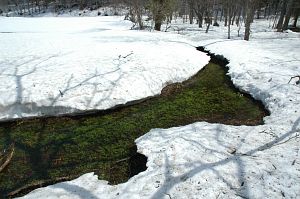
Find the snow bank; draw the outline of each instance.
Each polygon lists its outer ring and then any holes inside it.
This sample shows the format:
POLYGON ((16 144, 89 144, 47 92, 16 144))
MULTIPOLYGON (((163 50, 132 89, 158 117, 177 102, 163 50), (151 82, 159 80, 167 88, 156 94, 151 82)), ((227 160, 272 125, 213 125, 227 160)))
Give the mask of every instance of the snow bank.
POLYGON ((208 63, 209 58, 206 54, 196 51, 194 47, 182 43, 172 42, 172 36, 160 33, 154 34, 147 32, 134 32, 128 30, 131 24, 120 17, 102 17, 100 18, 0 18, 0 82, 0 120, 33 116, 54 115, 92 110, 105 109, 131 101, 159 94, 162 88, 170 83, 184 81, 197 72, 208 63))
MULTIPOLYGON (((92 173, 86 174, 72 181, 61 183, 36 190, 22 198, 156 198, 287 198, 300 198, 300 154, 299 150, 300 132, 300 87, 293 81, 288 85, 289 77, 300 74, 299 59, 300 45, 299 34, 289 32, 285 33, 278 33, 270 31, 265 27, 266 31, 260 31, 266 22, 254 24, 252 40, 248 43, 241 40, 224 40, 209 38, 202 33, 193 31, 186 35, 193 44, 204 45, 214 53, 221 54, 230 60, 229 73, 235 85, 262 101, 272 114, 265 118, 265 125, 252 127, 246 126, 234 126, 201 122, 196 123, 185 126, 166 129, 153 129, 148 133, 136 140, 139 152, 144 154, 148 157, 147 170, 133 177, 127 183, 112 186, 100 180, 92 173)), ((105 45, 105 40, 110 38, 114 47, 104 46, 109 49, 100 52, 106 56, 96 61, 109 60, 104 64, 106 68, 97 68, 97 72, 103 73, 113 71, 120 62, 124 63, 118 73, 108 77, 113 83, 119 74, 126 83, 118 84, 117 88, 134 89, 130 87, 141 86, 132 93, 140 93, 144 90, 158 91, 165 82, 173 79, 180 80, 186 78, 178 75, 185 72, 187 76, 195 72, 190 68, 195 64, 200 68, 199 63, 207 62, 207 58, 201 57, 201 53, 189 51, 190 47, 182 44, 168 42, 174 38, 183 41, 181 36, 170 34, 119 32, 109 31, 109 35, 88 33, 92 37, 82 36, 88 41, 102 41, 100 45, 105 45), (175 53, 159 50, 167 45, 171 46, 175 53), (144 70, 147 74, 142 77, 136 71, 144 70), (112 59, 116 59, 117 64, 110 64, 112 59), (127 76, 129 71, 133 71, 134 76, 127 76), (140 82, 136 84, 129 82, 136 79, 140 82), (129 55, 133 50, 133 54, 125 58, 117 57, 129 55), (175 75, 168 80, 168 75, 175 75), (179 67, 180 63, 187 67, 179 67), (128 33, 126 40, 123 36, 128 33), (137 50, 140 46, 141 54, 137 50), (106 53, 111 50, 115 53, 106 53), (155 61, 155 65, 150 64, 155 61)), ((55 58, 53 62, 59 64, 58 60, 63 61, 64 70, 60 70, 58 65, 47 63, 56 70, 49 70, 58 78, 57 82, 65 82, 67 86, 72 72, 74 77, 69 81, 71 85, 77 85, 80 80, 73 84, 73 79, 77 80, 77 67, 71 67, 72 59, 81 60, 83 67, 88 63, 83 56, 78 59, 79 53, 69 59, 67 51, 73 53, 73 49, 63 50, 65 58, 55 58), (59 80, 62 74, 66 76, 66 81, 59 80)), ((15 59, 9 70, 4 67, 6 74, 14 73, 16 62, 20 59, 15 59)), ((33 69, 22 68, 17 70, 17 75, 29 73, 33 69)), ((58 89, 65 90, 60 84, 54 84, 58 86, 51 89, 58 96, 58 89)), ((60 41, 69 42, 68 46, 73 44, 68 39, 74 37, 72 33, 60 41)), ((225 33, 216 28, 215 37, 221 38, 225 33)), ((122 98, 123 92, 120 96, 113 90, 110 99, 115 97, 122 98)), ((6 75, 0 82, 10 80, 13 85, 13 79, 6 75)), ((88 49, 85 45, 80 45, 82 38, 78 37, 80 49, 88 49)), ((17 53, 17 57, 26 52, 21 49, 13 48, 23 53, 17 53)), ((63 96, 55 103, 63 105, 63 96)), ((45 65, 41 70, 39 74, 45 74, 45 65)), ((13 59, 12 51, 6 55, 13 59)), ((2 93, 1 99, 9 100, 2 93)), ((64 97, 70 95, 66 91, 64 97)), ((8 58, 4 63, 10 63, 8 58)), ((5 86, 11 86, 8 81, 5 86)), ((26 89, 22 92, 28 95, 26 89)), ((18 40, 16 36, 12 41, 18 40)), ((113 88, 107 83, 108 88, 113 88)), ((19 43, 13 42, 19 47, 19 43)), ((149 93, 143 93, 144 97, 149 93)), ((77 99, 76 96, 69 99, 77 99)), ((42 79, 47 78, 43 75, 42 79)))

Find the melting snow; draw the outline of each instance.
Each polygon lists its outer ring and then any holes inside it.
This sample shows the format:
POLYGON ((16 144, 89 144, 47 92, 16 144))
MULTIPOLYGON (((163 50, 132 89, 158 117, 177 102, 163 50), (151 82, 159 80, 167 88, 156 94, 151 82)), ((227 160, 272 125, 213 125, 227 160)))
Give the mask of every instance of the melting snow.
POLYGON ((300 113, 300 86, 293 81, 287 84, 291 77, 300 74, 300 34, 290 32, 282 33, 274 32, 268 28, 268 22, 260 21, 254 23, 251 41, 247 42, 237 37, 233 28, 233 40, 221 39, 226 37, 224 28, 212 27, 211 34, 207 34, 197 31, 182 31, 182 35, 171 33, 154 33, 134 31, 127 31, 131 25, 115 17, 96 18, 36 18, 32 19, 14 18, 0 18, 0 32, 14 32, 12 33, 0 33, 0 107, 2 119, 48 114, 55 114, 53 107, 64 107, 66 112, 79 111, 89 109, 104 109, 136 99, 158 94, 163 86, 170 82, 183 81, 203 67, 210 60, 205 54, 198 52, 187 43, 197 46, 203 45, 214 53, 224 55, 229 61, 229 74, 233 82, 238 88, 247 92, 257 99, 261 100, 272 114, 264 119, 265 124, 258 126, 234 126, 199 122, 185 126, 166 129, 153 129, 148 133, 136 140, 138 151, 148 157, 147 170, 131 178, 128 182, 114 186, 108 185, 106 181, 98 180, 94 173, 88 173, 74 180, 53 185, 35 190, 23 198, 183 198, 300 198, 300 113))

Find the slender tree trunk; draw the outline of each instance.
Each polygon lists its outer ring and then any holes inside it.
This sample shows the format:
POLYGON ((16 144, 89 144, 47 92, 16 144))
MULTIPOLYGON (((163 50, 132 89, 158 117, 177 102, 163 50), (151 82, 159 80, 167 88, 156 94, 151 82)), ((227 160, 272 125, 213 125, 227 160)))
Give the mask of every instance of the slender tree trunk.
POLYGON ((23 14, 25 14, 26 10, 26 1, 24 0, 23 3, 22 7, 23 9, 23 14))
POLYGON ((194 8, 193 10, 194 5, 194 1, 192 0, 190 0, 189 3, 189 20, 190 24, 193 24, 194 14, 194 8))
POLYGON ((268 10, 267 13, 268 11, 267 17, 267 19, 268 21, 271 14, 271 7, 272 7, 269 3, 268 5, 268 10))
POLYGON ((282 29, 285 30, 289 29, 288 28, 288 26, 292 12, 293 4, 294 4, 294 0, 289 0, 287 6, 287 10, 285 19, 283 25, 282 29))
MULTIPOLYGON (((224 15, 225 21, 224 26, 227 26, 228 20, 228 12, 227 11, 229 10, 225 11, 224 15)), ((227 7, 226 9, 228 9, 227 7)), ((230 23, 230 22, 229 21, 229 23, 230 23)))
POLYGON ((282 5, 282 7, 279 19, 276 27, 277 29, 277 31, 282 31, 282 29, 284 18, 286 12, 287 0, 283 0, 282 5))
POLYGON ((231 21, 231 25, 234 25, 235 20, 236 16, 236 10, 233 14, 232 20, 231 21))
POLYGON ((298 8, 295 12, 294 20, 293 25, 293 27, 296 27, 297 25, 298 17, 299 19, 300 8, 298 8))
POLYGON ((249 41, 250 35, 250 29, 251 23, 253 20, 255 10, 254 7, 253 2, 254 4, 253 0, 248 0, 247 3, 246 19, 245 24, 245 31, 244 40, 249 41))
POLYGON ((38 10, 40 14, 41 12, 41 2, 39 1, 38 6, 38 10))
POLYGON ((229 22, 228 27, 228 39, 232 38, 231 37, 230 32, 231 34, 231 24, 229 22))
POLYGON ((155 19, 155 24, 154 29, 157 31, 161 31, 162 20, 161 20, 158 18, 155 19))
POLYGON ((213 26, 218 26, 218 10, 219 12, 218 8, 215 13, 214 21, 213 26))
POLYGON ((267 3, 265 8, 264 9, 264 17, 265 19, 267 15, 267 11, 269 7, 269 4, 267 3))
POLYGON ((220 22, 221 21, 222 21, 224 13, 224 9, 222 7, 221 12, 220 22))
MULTIPOLYGON (((27 7, 28 15, 30 15, 31 11, 29 10, 31 10, 30 6, 30 2, 31 1, 27 0, 27 7)), ((24 5, 24 7, 25 7, 25 6, 24 5)))
POLYGON ((230 35, 231 31, 231 10, 229 6, 228 6, 227 10, 228 20, 228 39, 232 38, 231 37, 230 35))
POLYGON ((210 27, 211 23, 208 23, 207 25, 206 32, 207 34, 210 27))
POLYGON ((161 26, 164 19, 164 14, 162 8, 163 10, 163 0, 157 0, 156 2, 155 0, 156 6, 156 10, 153 12, 155 13, 154 16, 154 21, 155 23, 154 28, 156 31, 160 31, 161 30, 161 26))
POLYGON ((241 15, 242 9, 243 8, 240 8, 236 19, 236 25, 239 26, 240 22, 241 15))
POLYGON ((142 8, 137 8, 137 21, 139 25, 139 29, 142 29, 140 30, 144 29, 144 27, 142 19, 142 15, 141 12, 143 11, 139 10, 142 8))
POLYGON ((198 22, 198 27, 201 28, 203 27, 203 15, 200 13, 197 14, 198 22))
POLYGON ((201 4, 198 4, 194 6, 197 8, 194 8, 194 11, 196 15, 198 20, 198 24, 199 28, 202 28, 203 24, 203 20, 204 10, 201 4))
POLYGON ((193 24, 194 13, 193 10, 190 10, 189 19, 189 23, 192 24, 193 24))
POLYGON ((256 19, 260 19, 260 16, 261 12, 260 14, 261 10, 259 9, 257 9, 256 15, 257 13, 256 18, 256 19))

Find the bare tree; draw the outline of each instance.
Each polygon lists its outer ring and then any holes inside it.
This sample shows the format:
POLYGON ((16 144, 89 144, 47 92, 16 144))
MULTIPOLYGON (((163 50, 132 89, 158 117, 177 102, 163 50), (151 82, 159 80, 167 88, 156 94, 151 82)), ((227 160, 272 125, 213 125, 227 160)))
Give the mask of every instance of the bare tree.
POLYGON ((144 11, 144 7, 146 3, 146 2, 142 0, 132 0, 128 2, 129 6, 130 6, 129 11, 129 19, 134 23, 134 27, 137 24, 139 28, 140 29, 144 29, 143 18, 142 18, 144 11))
POLYGON ((195 3, 194 7, 194 11, 197 17, 197 20, 199 28, 202 28, 203 24, 204 13, 206 9, 205 4, 206 3, 205 0, 198 0, 193 3, 195 3))
POLYGON ((176 7, 176 0, 151 0, 151 8, 155 25, 154 24, 154 29, 160 32, 163 21, 167 18, 171 21, 174 10, 176 7))
POLYGON ((7 10, 8 8, 8 0, 0 0, 0 12, 3 12, 7 10))

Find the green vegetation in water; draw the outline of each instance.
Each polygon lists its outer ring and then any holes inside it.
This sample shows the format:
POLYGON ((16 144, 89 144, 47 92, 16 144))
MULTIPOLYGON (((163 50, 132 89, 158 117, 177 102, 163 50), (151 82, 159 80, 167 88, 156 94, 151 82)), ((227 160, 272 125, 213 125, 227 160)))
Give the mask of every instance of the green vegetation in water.
POLYGON ((62 177, 75 177, 88 172, 95 172, 102 179, 107 180, 112 184, 125 182, 133 175, 145 169, 145 158, 136 155, 134 140, 146 133, 153 128, 166 128, 188 124, 198 121, 204 121, 238 125, 244 124, 249 125, 254 125, 262 123, 262 119, 266 112, 255 102, 233 88, 230 80, 225 74, 224 68, 211 62, 195 76, 181 84, 173 84, 164 88, 161 95, 147 100, 138 104, 92 115, 81 117, 58 117, 22 120, 2 124, 0 128, 0 150, 7 148, 14 142, 15 152, 10 163, 0 175, 0 197, 23 186, 47 180, 55 182, 62 177), (139 160, 143 166, 139 165, 139 160))

